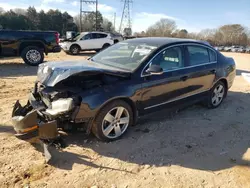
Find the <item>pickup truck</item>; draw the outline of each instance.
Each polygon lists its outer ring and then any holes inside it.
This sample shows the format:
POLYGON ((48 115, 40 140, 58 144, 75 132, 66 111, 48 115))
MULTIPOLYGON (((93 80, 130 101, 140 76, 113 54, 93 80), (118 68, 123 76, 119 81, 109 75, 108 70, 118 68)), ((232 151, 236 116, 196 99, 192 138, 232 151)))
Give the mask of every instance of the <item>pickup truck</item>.
POLYGON ((58 32, 50 31, 22 31, 4 30, 0 30, 0 57, 11 57, 18 56, 22 57, 22 58, 26 64, 33 66, 37 66, 38 65, 44 61, 44 54, 60 52, 61 51, 61 47, 59 45, 59 34, 58 32))

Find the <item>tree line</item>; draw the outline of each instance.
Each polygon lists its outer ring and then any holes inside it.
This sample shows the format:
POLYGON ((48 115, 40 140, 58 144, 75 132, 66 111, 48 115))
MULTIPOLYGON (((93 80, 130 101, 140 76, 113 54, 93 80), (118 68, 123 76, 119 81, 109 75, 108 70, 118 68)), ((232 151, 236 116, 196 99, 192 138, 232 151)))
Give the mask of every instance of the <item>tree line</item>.
POLYGON ((210 44, 215 45, 240 45, 245 46, 250 45, 250 34, 249 29, 239 24, 236 24, 224 25, 214 29, 204 29, 197 33, 192 32, 190 33, 185 29, 180 29, 182 30, 177 29, 177 25, 175 21, 174 20, 166 19, 161 19, 152 25, 145 31, 139 33, 135 33, 135 36, 139 36, 139 37, 143 36, 160 37, 167 37, 188 38, 208 41, 210 44))
POLYGON ((106 18, 104 18, 100 12, 97 12, 97 22, 96 21, 96 16, 95 12, 85 15, 83 14, 81 28, 80 26, 80 15, 73 17, 66 12, 62 12, 59 10, 50 10, 46 12, 42 10, 38 13, 34 6, 27 9, 21 9, 19 8, 7 11, 4 11, 0 6, 0 29, 23 30, 39 30, 44 31, 49 30, 58 32, 62 35, 66 35, 66 31, 79 31, 80 27, 82 31, 91 31, 95 30, 104 31, 113 31, 114 29, 112 23, 106 18), (96 24, 97 23, 97 27, 96 24))
MULTIPOLYGON (((88 14, 82 15, 82 23, 80 23, 80 15, 73 17, 66 12, 62 12, 58 10, 50 10, 46 12, 42 10, 39 13, 34 7, 30 7, 27 9, 19 9, 19 8, 7 11, 4 11, 0 6, 0 29, 25 30, 43 30, 41 31, 49 30, 58 31, 61 35, 65 35, 67 31, 79 31, 81 27, 81 31, 95 31, 96 29, 99 31, 114 32, 115 30, 112 23, 106 18, 98 11, 97 14, 97 22, 96 19, 96 13, 94 12, 88 14)), ((150 26, 147 30, 139 33, 134 33, 135 36, 156 37, 166 37, 189 38, 200 40, 204 40, 209 42, 213 45, 241 45, 243 46, 250 45, 250 34, 249 29, 239 24, 224 25, 220 27, 213 29, 205 29, 197 33, 192 32, 190 33, 185 29, 177 29, 177 23, 173 20, 167 19, 163 18, 165 19, 161 19, 154 24, 150 26)))

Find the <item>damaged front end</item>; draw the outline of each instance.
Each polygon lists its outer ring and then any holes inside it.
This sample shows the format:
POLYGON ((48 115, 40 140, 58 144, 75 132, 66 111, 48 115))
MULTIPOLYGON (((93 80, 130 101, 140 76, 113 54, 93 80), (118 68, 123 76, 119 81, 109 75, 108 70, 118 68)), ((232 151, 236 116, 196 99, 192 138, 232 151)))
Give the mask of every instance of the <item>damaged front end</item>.
POLYGON ((21 139, 31 142, 38 139, 44 144, 44 149, 50 143, 52 143, 60 137, 59 129, 67 130, 71 129, 84 130, 89 134, 93 118, 92 109, 87 102, 96 102, 90 99, 93 94, 95 88, 100 94, 103 90, 101 88, 106 85, 112 85, 122 79, 126 79, 131 74, 123 72, 120 72, 115 69, 110 70, 106 70, 100 65, 95 64, 92 62, 87 61, 85 62, 65 62, 41 64, 38 69, 37 80, 33 91, 30 95, 27 104, 23 106, 17 101, 13 108, 12 119, 13 125, 16 132, 16 136, 21 139))

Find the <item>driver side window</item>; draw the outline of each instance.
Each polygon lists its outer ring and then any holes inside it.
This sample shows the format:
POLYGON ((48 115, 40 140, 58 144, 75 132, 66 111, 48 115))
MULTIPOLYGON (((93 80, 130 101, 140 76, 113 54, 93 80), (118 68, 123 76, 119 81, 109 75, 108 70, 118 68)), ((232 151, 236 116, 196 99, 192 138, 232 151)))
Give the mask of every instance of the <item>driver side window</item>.
POLYGON ((87 34, 83 36, 81 40, 87 40, 92 39, 92 38, 91 34, 87 34))
POLYGON ((151 65, 159 65, 163 70, 164 71, 174 70, 176 69, 183 68, 184 66, 184 61, 183 59, 181 47, 171 47, 173 48, 169 48, 163 51, 155 57, 152 61, 151 65))

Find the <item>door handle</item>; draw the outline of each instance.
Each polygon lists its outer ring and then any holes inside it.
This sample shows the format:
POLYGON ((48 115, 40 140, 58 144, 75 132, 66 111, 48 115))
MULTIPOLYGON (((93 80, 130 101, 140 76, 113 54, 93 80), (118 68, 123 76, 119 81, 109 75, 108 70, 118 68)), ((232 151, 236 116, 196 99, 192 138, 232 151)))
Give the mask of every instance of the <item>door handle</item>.
POLYGON ((180 78, 180 80, 185 81, 188 79, 188 76, 184 76, 180 78))
POLYGON ((216 70, 214 69, 209 71, 214 74, 216 73, 216 70))

